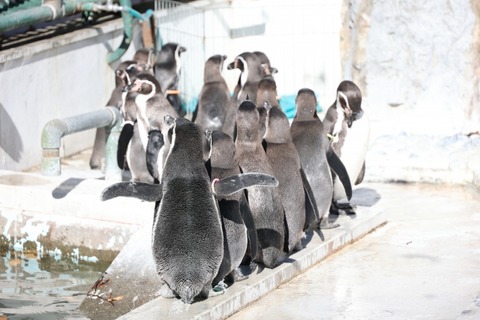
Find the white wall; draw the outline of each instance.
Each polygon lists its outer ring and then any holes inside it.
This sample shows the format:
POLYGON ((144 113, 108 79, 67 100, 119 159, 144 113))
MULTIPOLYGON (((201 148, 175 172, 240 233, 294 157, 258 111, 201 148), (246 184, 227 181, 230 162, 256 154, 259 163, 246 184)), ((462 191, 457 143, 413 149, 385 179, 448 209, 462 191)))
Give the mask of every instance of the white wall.
MULTIPOLYGON (((84 29, 62 36, 13 49, 0 51, 0 169, 22 171, 40 165, 41 159, 41 135, 44 125, 50 120, 78 115, 104 107, 114 86, 114 76, 113 69, 117 65, 111 66, 106 62, 107 52, 116 49, 122 40, 122 19, 96 27, 84 29)), ((62 140, 61 155, 69 155, 93 146, 95 130, 90 130, 67 136, 62 140)))

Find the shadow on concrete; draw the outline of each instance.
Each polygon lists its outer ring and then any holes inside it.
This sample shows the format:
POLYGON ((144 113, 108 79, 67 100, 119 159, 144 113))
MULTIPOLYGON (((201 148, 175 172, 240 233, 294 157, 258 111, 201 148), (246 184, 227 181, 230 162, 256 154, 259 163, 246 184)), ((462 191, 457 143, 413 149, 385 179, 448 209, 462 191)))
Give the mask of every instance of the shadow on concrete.
POLYGON ((64 198, 67 194, 80 184, 81 182, 85 180, 86 179, 74 178, 68 178, 68 179, 64 181, 52 191, 52 197, 56 199, 60 199, 64 198))
POLYGON ((23 153, 23 145, 21 137, 19 132, 15 124, 5 108, 1 102, 0 104, 0 148, 4 150, 12 160, 16 162, 20 162, 22 151, 23 153))
POLYGON ((381 198, 381 195, 375 190, 371 188, 365 187, 360 187, 362 188, 355 189, 353 193, 352 198, 350 202, 353 205, 358 206, 371 207, 375 205, 381 198))

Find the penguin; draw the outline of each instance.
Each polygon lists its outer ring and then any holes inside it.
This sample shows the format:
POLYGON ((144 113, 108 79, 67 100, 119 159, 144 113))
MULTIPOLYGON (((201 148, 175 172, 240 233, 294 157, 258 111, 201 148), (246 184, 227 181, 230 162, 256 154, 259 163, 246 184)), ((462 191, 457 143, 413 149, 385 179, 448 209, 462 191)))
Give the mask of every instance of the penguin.
POLYGON ((178 92, 178 86, 182 68, 181 57, 181 53, 186 52, 186 48, 176 43, 170 42, 162 46, 162 47, 158 53, 156 62, 154 66, 154 73, 166 97, 178 115, 183 117, 186 114, 181 105, 181 101, 178 92))
MULTIPOLYGON (((337 88, 336 98, 333 104, 328 108, 323 121, 325 134, 330 138, 332 148, 342 161, 346 167, 352 185, 359 185, 363 180, 365 172, 365 159, 369 141, 370 130, 370 126, 368 118, 361 106, 362 102, 362 95, 358 86, 352 81, 345 80, 341 82, 337 88)), ((340 187, 338 178, 334 175, 334 193, 332 205, 332 213, 338 213, 339 208, 343 209, 347 213, 354 214, 355 212, 348 202, 338 203, 346 197, 344 190, 340 187)))
MULTIPOLYGON (((178 115, 162 93, 160 85, 154 76, 149 73, 141 73, 136 76, 131 85, 127 86, 128 94, 126 99, 129 100, 133 95, 136 121, 134 125, 133 135, 128 143, 126 154, 126 158, 132 177, 132 181, 153 182, 160 179, 163 166, 169 150, 169 142, 165 137, 168 129, 164 124, 163 119, 165 115, 169 115, 173 117, 178 117, 178 115), (149 143, 149 136, 151 141, 159 143, 153 150, 149 143)), ((125 145, 125 141, 119 141, 119 145, 125 145)), ((122 139, 123 129, 119 139, 122 139)))
POLYGON ((266 64, 262 64, 262 70, 264 70, 264 75, 262 79, 258 84, 257 89, 257 98, 256 103, 259 114, 259 136, 262 140, 266 131, 266 123, 267 111, 264 106, 265 104, 274 108, 280 109, 280 105, 277 96, 278 96, 276 83, 270 71, 270 67, 266 64))
POLYGON ((234 59, 227 67, 228 70, 239 69, 241 72, 237 85, 234 90, 233 96, 236 101, 239 106, 244 100, 248 99, 255 102, 256 98, 258 84, 263 76, 263 71, 261 62, 257 55, 251 52, 243 52, 234 59))
POLYGON ((264 104, 267 112, 267 125, 266 133, 264 137, 264 146, 266 154, 275 176, 279 182, 278 188, 280 193, 281 202, 285 212, 285 219, 287 227, 287 252, 291 253, 302 249, 302 245, 301 241, 304 234, 304 228, 306 220, 306 212, 305 205, 306 197, 305 193, 308 192, 310 196, 307 201, 313 197, 309 186, 302 169, 299 155, 293 142, 290 132, 290 125, 287 117, 280 108, 271 106, 267 103, 264 104))
POLYGON ((184 303, 191 304, 195 297, 207 298, 212 287, 213 280, 218 272, 223 256, 223 235, 220 217, 215 199, 212 193, 210 179, 203 160, 202 145, 202 134, 200 130, 194 123, 182 118, 173 119, 173 126, 168 132, 171 145, 161 180, 164 192, 155 218, 152 245, 154 257, 157 267, 157 271, 170 290, 181 298, 184 303))
MULTIPOLYGON (((168 134, 170 149, 163 172, 160 184, 121 182, 110 186, 103 190, 101 198, 103 201, 120 196, 134 197, 149 201, 156 201, 160 203, 155 214, 152 235, 152 250, 157 272, 164 283, 161 292, 162 296, 169 298, 177 296, 186 304, 191 304, 194 300, 205 299, 212 295, 217 295, 212 290, 213 281, 217 275, 224 256, 223 233, 218 205, 215 196, 226 196, 257 183, 257 178, 246 175, 228 177, 222 180, 216 179, 211 182, 202 154, 202 135, 200 129, 192 122, 182 117, 174 118, 167 115, 164 120, 170 127, 168 134)), ((272 176, 262 176, 261 180, 267 185, 275 185, 279 182, 272 176)))
POLYGON ((349 199, 352 193, 350 181, 348 175, 344 166, 331 147, 327 137, 324 134, 323 125, 316 112, 316 108, 317 102, 315 94, 311 89, 303 88, 298 91, 296 99, 296 113, 290 127, 291 136, 300 158, 301 164, 313 192, 318 214, 319 214, 318 221, 308 221, 308 229, 316 229, 316 224, 320 221, 320 227, 324 229, 338 227, 338 224, 332 224, 328 222, 328 216, 333 194, 333 183, 330 168, 339 175, 349 199))
MULTIPOLYGON (((254 218, 257 231, 257 237, 259 244, 259 253, 257 256, 257 262, 261 263, 268 268, 274 268, 282 262, 285 257, 284 244, 285 236, 284 211, 281 202, 278 188, 263 188, 253 187, 248 190, 247 195, 248 202, 254 218)), ((237 111, 236 120, 237 135, 235 141, 235 150, 242 173, 251 172, 262 172, 270 175, 274 175, 258 135, 259 135, 259 114, 256 106, 251 100, 245 100, 240 105, 237 111)))
MULTIPOLYGON (((228 196, 216 196, 221 216, 224 235, 224 256, 217 275, 214 280, 213 284, 217 284, 224 279, 227 285, 248 278, 241 273, 239 266, 247 253, 252 261, 257 254, 257 236, 253 216, 248 205, 245 192, 238 192, 228 196)), ((210 151, 208 160, 206 163, 212 182, 219 179, 221 180, 227 177, 241 174, 235 154, 235 143, 231 136, 219 130, 206 130, 205 134, 210 145, 210 151)))
MULTIPOLYGON (((226 133, 233 138, 236 106, 234 100, 232 99, 226 82, 222 75, 222 71, 224 63, 227 57, 226 55, 213 55, 206 60, 204 70, 204 82, 198 98, 198 103, 195 114, 194 122, 200 127, 202 131, 209 130, 220 130, 226 133)), ((205 152, 208 157, 208 149, 209 145, 205 141, 205 152)))
POLYGON ((142 68, 144 72, 149 72, 153 74, 154 51, 151 49, 143 48, 141 48, 136 51, 134 55, 133 60, 137 61, 138 63, 142 68))
POLYGON ((274 67, 271 66, 270 61, 266 54, 264 52, 260 51, 254 51, 253 53, 259 58, 261 65, 262 65, 266 66, 266 70, 264 67, 263 71, 264 70, 263 76, 265 76, 269 74, 272 75, 278 73, 278 69, 274 67))
MULTIPOLYGON (((123 88, 130 83, 130 79, 143 70, 142 66, 136 60, 128 60, 119 64, 119 65, 115 71, 115 87, 112 91, 111 95, 106 105, 107 106, 117 107, 118 109, 122 109, 123 93, 123 88)), ((105 157, 105 151, 106 133, 104 127, 97 128, 92 152, 89 163, 91 169, 102 168, 102 162, 105 157)))

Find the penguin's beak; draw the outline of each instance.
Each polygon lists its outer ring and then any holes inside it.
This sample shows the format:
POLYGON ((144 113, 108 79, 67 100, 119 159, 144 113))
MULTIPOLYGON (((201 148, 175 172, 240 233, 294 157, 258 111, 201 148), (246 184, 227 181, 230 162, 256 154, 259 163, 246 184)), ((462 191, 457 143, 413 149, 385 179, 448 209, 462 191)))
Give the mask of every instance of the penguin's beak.
POLYGON ((349 127, 350 129, 353 123, 353 117, 347 117, 346 121, 347 120, 348 129, 349 127))
POLYGON ((128 92, 132 89, 133 85, 131 84, 127 84, 129 85, 124 86, 122 90, 122 92, 128 92))
POLYGON ((231 70, 235 68, 235 62, 232 62, 227 65, 227 70, 231 70))

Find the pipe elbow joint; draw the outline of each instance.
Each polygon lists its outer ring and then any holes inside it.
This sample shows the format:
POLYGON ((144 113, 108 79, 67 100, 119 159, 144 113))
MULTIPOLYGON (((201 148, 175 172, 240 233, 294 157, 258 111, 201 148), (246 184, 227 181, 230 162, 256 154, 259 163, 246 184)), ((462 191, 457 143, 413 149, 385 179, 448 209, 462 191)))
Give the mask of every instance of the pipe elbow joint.
POLYGON ((43 149, 59 149, 61 144, 61 138, 68 132, 68 128, 65 122, 60 119, 55 119, 46 123, 43 129, 41 139, 41 145, 43 149))

